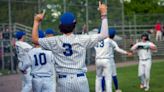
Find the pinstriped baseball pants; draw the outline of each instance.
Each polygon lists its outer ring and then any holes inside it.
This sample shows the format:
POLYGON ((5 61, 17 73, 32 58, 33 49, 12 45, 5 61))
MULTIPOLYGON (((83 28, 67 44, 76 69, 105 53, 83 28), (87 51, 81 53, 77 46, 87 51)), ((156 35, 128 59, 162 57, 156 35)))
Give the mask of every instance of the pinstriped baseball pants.
POLYGON ((86 75, 82 76, 77 76, 77 74, 68 74, 66 75, 64 76, 66 77, 61 77, 60 79, 58 74, 57 77, 57 92, 89 92, 89 86, 88 81, 86 75))

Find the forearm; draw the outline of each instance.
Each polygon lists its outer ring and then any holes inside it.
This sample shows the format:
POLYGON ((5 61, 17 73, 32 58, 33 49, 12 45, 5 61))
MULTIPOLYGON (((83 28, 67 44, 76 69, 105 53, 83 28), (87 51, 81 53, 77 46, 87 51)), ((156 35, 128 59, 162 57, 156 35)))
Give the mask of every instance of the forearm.
POLYGON ((128 54, 128 52, 120 48, 116 48, 115 50, 120 53, 123 54, 128 54))
POLYGON ((38 35, 38 31, 39 23, 34 21, 32 32, 32 41, 33 43, 38 44, 38 38, 39 40, 38 35))
POLYGON ((100 34, 104 37, 102 38, 107 38, 108 36, 108 22, 107 17, 103 18, 102 19, 101 29, 100 34))
POLYGON ((138 46, 136 44, 132 46, 130 50, 133 51, 135 51, 136 50, 138 46))

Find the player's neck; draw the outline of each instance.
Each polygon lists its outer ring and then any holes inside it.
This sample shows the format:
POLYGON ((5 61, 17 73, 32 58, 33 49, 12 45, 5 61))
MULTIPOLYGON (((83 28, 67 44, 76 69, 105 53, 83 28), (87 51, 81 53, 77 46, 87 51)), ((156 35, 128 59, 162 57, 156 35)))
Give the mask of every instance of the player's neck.
POLYGON ((73 32, 69 33, 65 33, 66 36, 70 36, 72 33, 73 32))
POLYGON ((146 42, 146 40, 142 40, 142 42, 146 42))
POLYGON ((39 45, 35 45, 35 48, 40 48, 40 46, 39 45))
POLYGON ((23 39, 18 40, 24 42, 24 39, 23 39))
POLYGON ((53 37, 53 35, 47 35, 46 37, 48 38, 49 37, 53 37))

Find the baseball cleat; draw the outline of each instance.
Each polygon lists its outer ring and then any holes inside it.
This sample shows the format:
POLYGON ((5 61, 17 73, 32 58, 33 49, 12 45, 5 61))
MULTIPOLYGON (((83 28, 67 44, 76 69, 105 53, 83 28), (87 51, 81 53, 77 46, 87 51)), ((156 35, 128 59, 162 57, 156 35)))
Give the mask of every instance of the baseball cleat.
POLYGON ((146 86, 145 91, 149 91, 149 87, 147 87, 146 86))
POLYGON ((119 89, 118 89, 114 92, 123 92, 119 89))

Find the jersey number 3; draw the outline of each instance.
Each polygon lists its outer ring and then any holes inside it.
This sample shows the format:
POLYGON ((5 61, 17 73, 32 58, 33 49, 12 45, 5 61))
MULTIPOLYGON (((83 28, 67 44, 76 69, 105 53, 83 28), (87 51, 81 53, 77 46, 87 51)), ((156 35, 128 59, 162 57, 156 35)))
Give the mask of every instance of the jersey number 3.
POLYGON ((46 57, 45 53, 41 53, 37 56, 38 55, 34 55, 35 61, 35 66, 38 66, 40 64, 41 65, 45 65, 47 63, 46 58, 46 57))
POLYGON ((63 53, 65 56, 71 56, 73 53, 71 44, 67 43, 63 43, 63 48, 64 46, 65 50, 63 53))

